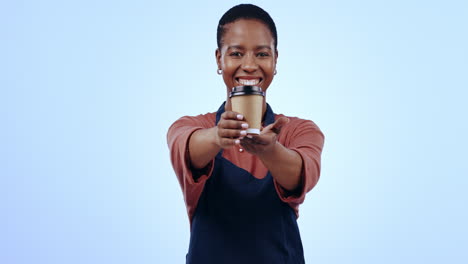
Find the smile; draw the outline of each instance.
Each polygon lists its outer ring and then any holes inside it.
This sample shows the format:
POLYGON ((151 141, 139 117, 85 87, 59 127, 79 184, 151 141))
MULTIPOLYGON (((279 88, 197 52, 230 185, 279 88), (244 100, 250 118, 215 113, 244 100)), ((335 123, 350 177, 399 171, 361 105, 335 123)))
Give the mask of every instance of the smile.
POLYGON ((254 86, 258 85, 262 80, 261 78, 257 78, 251 79, 252 78, 247 79, 241 78, 236 78, 236 80, 239 84, 243 85, 254 86))

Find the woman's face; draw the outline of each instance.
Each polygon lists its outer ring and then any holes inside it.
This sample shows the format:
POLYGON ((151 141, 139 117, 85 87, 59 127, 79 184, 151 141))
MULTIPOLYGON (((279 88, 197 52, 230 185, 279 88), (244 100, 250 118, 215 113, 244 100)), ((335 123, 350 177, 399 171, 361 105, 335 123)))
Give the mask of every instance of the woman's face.
POLYGON ((216 57, 218 68, 222 70, 223 78, 229 93, 233 86, 252 85, 260 86, 265 92, 273 80, 278 53, 275 49, 274 40, 268 27, 263 23, 257 20, 247 19, 241 19, 225 25, 225 32, 222 38, 222 44, 221 48, 216 50, 216 57))

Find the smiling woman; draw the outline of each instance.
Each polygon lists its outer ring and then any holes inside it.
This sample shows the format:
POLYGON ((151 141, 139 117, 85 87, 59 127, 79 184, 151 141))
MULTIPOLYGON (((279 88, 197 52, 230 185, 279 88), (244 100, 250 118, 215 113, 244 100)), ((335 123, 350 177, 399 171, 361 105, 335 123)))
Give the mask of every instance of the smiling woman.
POLYGON ((224 26, 226 30, 222 40, 222 46, 216 50, 216 56, 218 68, 222 70, 223 79, 230 93, 230 88, 240 85, 257 85, 266 90, 272 82, 276 66, 278 53, 275 47, 275 42, 269 29, 264 23, 257 20, 249 19, 241 19, 224 26))
POLYGON ((316 185, 320 175, 320 165, 324 136, 316 124, 309 120, 275 114, 264 98, 262 104, 262 129, 259 135, 247 135, 248 121, 242 114, 233 111, 229 94, 235 86, 258 86, 266 93, 276 74, 276 64, 278 56, 276 27, 270 16, 262 9, 253 5, 245 4, 233 7, 224 14, 218 25, 218 47, 215 54, 218 67, 218 74, 222 74, 226 89, 226 100, 217 111, 203 115, 182 117, 169 128, 167 139, 171 154, 171 161, 183 192, 191 225, 191 236, 186 263, 304 263, 304 254, 297 221, 299 205, 304 201, 306 193, 316 185))

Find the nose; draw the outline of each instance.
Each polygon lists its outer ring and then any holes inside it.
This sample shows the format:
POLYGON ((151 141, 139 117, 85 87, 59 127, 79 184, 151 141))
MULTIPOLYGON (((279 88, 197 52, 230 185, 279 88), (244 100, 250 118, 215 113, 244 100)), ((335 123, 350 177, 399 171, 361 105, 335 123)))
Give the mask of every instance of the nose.
POLYGON ((241 67, 245 72, 250 72, 248 73, 254 72, 258 69, 258 65, 255 59, 255 56, 249 54, 245 56, 244 56, 241 67))

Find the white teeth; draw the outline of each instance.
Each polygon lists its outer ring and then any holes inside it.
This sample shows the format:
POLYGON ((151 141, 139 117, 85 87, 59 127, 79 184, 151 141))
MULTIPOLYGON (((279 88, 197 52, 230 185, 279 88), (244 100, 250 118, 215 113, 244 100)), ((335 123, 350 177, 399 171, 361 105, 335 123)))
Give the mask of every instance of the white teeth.
POLYGON ((238 80, 240 84, 245 85, 257 85, 259 83, 259 79, 245 80, 247 79, 240 79, 238 80))

